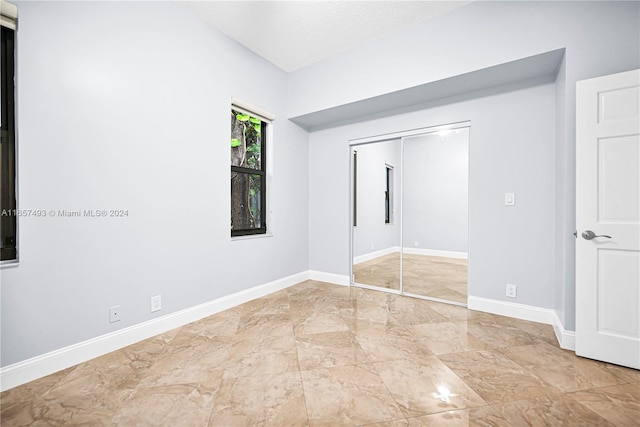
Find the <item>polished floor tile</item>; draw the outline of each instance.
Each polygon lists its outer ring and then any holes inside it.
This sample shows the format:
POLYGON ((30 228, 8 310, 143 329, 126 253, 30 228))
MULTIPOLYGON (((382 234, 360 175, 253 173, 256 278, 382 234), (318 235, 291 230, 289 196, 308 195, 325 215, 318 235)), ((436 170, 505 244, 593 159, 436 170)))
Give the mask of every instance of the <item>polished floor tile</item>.
POLYGON ((234 343, 230 349, 228 356, 224 364, 224 378, 234 378, 246 376, 252 376, 258 373, 266 374, 281 373, 298 370, 299 369, 296 345, 293 335, 286 337, 275 337, 270 339, 267 335, 260 339, 256 337, 244 338, 234 343))
POLYGON ((617 426, 631 426, 640 424, 640 383, 631 383, 627 384, 582 391, 568 394, 573 399, 617 426))
POLYGON ((410 427, 409 423, 406 419, 402 418, 397 420, 385 421, 377 423, 367 424, 363 426, 365 427, 410 427))
POLYGON ((483 407, 441 412, 439 413, 412 418, 408 420, 411 427, 511 427, 511 424, 491 406, 483 406, 483 407))
POLYGON ((296 340, 299 361, 301 370, 306 370, 338 366, 353 365, 360 363, 367 363, 369 359, 356 338, 350 331, 335 332, 321 333, 299 337, 296 340))
POLYGON ((77 367, 72 367, 8 390, 0 394, 0 425, 28 426, 38 424, 46 424, 47 413, 52 411, 40 397, 47 392, 64 378, 77 367))
MULTIPOLYGON (((528 398, 496 406, 497 410, 514 426, 547 426, 551 427, 560 426, 608 427, 617 425, 611 423, 599 415, 567 396, 559 393, 548 393, 547 395, 528 398)), ((632 426, 635 424, 618 424, 622 426, 632 426)))
POLYGON ((408 297, 397 297, 389 303, 389 312, 395 320, 403 324, 433 323, 444 322, 448 320, 436 311, 432 309, 432 302, 421 299, 408 297))
POLYGON ((518 400, 534 396, 543 396, 550 390, 555 391, 550 386, 518 364, 512 361, 497 350, 484 350, 471 352, 455 353, 438 356, 446 365, 461 378, 488 403, 492 404, 518 400))
POLYGON ((307 414, 300 372, 289 372, 287 373, 227 379, 223 380, 214 400, 209 426, 272 426, 276 427, 287 426, 307 426, 307 414))
POLYGON ((387 324, 375 323, 369 324, 360 324, 354 333, 359 343, 366 353, 370 361, 389 361, 409 358, 417 355, 424 356, 428 356, 432 355, 426 341, 414 335, 405 327, 397 323, 389 323, 387 324))
POLYGON ((545 343, 504 349, 502 353, 532 373, 539 378, 552 385, 557 389, 564 392, 570 392, 579 390, 596 388, 619 384, 624 381, 608 371, 598 362, 582 358, 576 360, 575 353, 560 349, 545 343))
POLYGON ((421 337, 430 351, 436 354, 443 354, 463 352, 475 350, 489 349, 489 345, 480 340, 468 332, 466 322, 441 322, 439 323, 415 324, 409 327, 415 336, 421 337))
POLYGON ((302 372, 302 378, 310 426, 317 426, 360 425, 383 421, 389 421, 403 418, 403 414, 375 369, 369 364, 356 365, 312 370, 302 372))
POLYGON ((551 326, 472 311, 460 307, 368 290, 307 281, 12 389, 0 394, 0 422, 2 426, 151 425, 179 427, 206 426, 359 426, 383 427, 450 426, 635 426, 640 418, 640 371, 577 357, 573 353, 559 348, 551 326))
POLYGON ((492 318, 490 321, 470 319, 467 323, 467 332, 471 334, 483 342, 491 347, 509 347, 529 345, 539 342, 537 338, 532 336, 522 329, 508 322, 501 323, 492 318))
MULTIPOLYGON (((199 383, 182 383, 169 385, 156 385, 145 387, 138 387, 118 408, 114 416, 105 418, 106 424, 112 424, 125 426, 144 425, 163 425, 208 426, 215 389, 209 388, 199 383)), ((98 425, 93 416, 87 417, 88 425, 98 425)), ((68 425, 76 425, 74 419, 68 425)))
POLYGON ((487 406, 486 402, 440 360, 436 356, 421 357, 417 356, 410 359, 374 363, 373 365, 391 393, 400 408, 407 417, 481 406, 487 406))

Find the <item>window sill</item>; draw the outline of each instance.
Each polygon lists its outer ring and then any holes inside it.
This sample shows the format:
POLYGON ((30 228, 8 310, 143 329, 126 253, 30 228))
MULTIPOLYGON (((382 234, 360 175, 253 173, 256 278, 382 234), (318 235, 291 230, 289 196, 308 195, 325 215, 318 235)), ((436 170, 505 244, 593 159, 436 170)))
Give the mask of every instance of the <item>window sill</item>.
POLYGON ((19 265, 19 260, 6 260, 4 261, 0 261, 0 268, 2 269, 7 268, 18 267, 19 265))
POLYGON ((269 238, 273 237, 273 233, 268 233, 264 234, 259 234, 240 236, 233 236, 231 237, 231 241, 236 241, 247 240, 258 239, 269 238))

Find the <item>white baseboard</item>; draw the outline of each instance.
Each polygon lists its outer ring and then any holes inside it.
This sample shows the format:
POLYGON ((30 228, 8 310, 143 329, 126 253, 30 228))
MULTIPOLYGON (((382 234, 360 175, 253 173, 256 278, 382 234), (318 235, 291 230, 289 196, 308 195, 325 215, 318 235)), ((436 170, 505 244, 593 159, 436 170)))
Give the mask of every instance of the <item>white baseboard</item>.
POLYGON ((565 330, 555 310, 491 299, 469 296, 468 299, 468 309, 475 310, 530 321, 552 325, 559 344, 561 348, 569 350, 575 350, 575 332, 565 330))
POLYGON ((313 280, 320 281, 343 286, 349 286, 350 284, 349 275, 342 275, 331 273, 322 272, 313 270, 310 269, 308 279, 313 280))
POLYGON ((354 257, 353 261, 354 265, 358 264, 386 255, 393 253, 397 253, 400 252, 400 247, 390 247, 384 249, 372 252, 354 257))
POLYGON ((552 323, 556 337, 558 340, 560 347, 567 350, 575 351, 575 332, 566 330, 557 313, 553 310, 553 323, 552 323))
POLYGON ((97 337, 7 366, 0 369, 0 391, 4 391, 28 382, 92 359, 135 343, 209 316, 219 312, 288 287, 304 281, 310 279, 310 271, 305 271, 226 296, 192 307, 97 337))
MULTIPOLYGON (((468 259, 468 253, 464 252, 449 251, 407 247, 403 247, 402 250, 405 254, 409 254, 429 256, 433 256, 463 259, 468 259)), ((401 248, 399 247, 391 247, 381 250, 372 252, 354 257, 354 265, 362 263, 388 254, 400 252, 401 248)))
POLYGON ((464 252, 449 251, 430 249, 416 248, 408 247, 404 247, 403 252, 407 254, 411 254, 429 256, 435 256, 452 258, 463 259, 468 259, 468 253, 464 252))
POLYGON ((468 309, 481 311, 524 320, 547 324, 551 325, 553 319, 552 314, 555 315, 554 311, 550 309, 546 309, 528 305, 478 297, 468 296, 468 309))

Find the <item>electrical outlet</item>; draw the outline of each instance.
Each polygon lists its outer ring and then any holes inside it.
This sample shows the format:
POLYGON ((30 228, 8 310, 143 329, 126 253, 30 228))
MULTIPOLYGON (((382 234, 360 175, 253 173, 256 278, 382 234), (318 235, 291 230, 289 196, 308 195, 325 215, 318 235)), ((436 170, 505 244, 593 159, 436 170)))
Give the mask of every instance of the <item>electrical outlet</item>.
POLYGON ((506 287, 506 296, 512 298, 516 298, 517 294, 517 286, 514 284, 507 284, 506 287))
POLYGON ((159 295, 151 297, 151 312, 155 312, 161 310, 161 295, 159 295))
POLYGON ((371 243, 371 250, 374 250, 375 248, 375 244, 373 243, 371 243))
POLYGON ((419 247, 419 241, 415 240, 417 241, 414 241, 414 247, 419 247))
POLYGON ((116 306, 110 307, 109 311, 110 319, 110 323, 112 323, 117 322, 121 320, 121 316, 120 305, 116 306))
POLYGON ((515 193, 505 193, 504 196, 505 196, 505 200, 504 205, 507 206, 515 206, 516 203, 515 198, 515 193))

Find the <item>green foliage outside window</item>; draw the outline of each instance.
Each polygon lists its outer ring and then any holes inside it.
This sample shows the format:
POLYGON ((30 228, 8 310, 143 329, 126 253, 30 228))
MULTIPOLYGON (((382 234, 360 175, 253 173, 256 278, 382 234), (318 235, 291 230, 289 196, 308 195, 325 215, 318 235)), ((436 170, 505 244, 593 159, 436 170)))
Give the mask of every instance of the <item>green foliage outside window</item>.
POLYGON ((266 225, 264 219, 265 190, 264 139, 264 128, 266 124, 261 120, 248 114, 231 109, 231 139, 230 143, 231 155, 231 235, 253 234, 266 232, 266 225))

